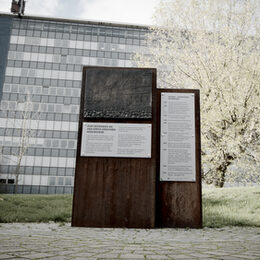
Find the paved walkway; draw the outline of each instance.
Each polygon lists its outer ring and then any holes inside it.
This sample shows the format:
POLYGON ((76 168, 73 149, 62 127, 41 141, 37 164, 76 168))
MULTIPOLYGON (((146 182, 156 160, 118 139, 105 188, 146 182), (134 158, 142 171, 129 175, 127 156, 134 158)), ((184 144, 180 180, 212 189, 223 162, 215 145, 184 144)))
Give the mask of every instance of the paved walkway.
POLYGON ((63 225, 53 223, 49 224, 0 224, 0 259, 227 259, 231 260, 250 259, 260 259, 260 228, 231 228, 211 229, 205 228, 200 230, 182 229, 111 229, 89 228, 71 228, 69 224, 63 225))

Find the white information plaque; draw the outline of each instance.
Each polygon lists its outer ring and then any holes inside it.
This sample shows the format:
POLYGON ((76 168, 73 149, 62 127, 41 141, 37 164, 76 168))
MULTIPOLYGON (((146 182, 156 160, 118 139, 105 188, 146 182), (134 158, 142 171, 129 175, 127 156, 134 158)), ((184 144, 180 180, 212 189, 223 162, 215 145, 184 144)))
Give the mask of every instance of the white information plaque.
POLYGON ((147 124, 117 123, 102 123, 84 122, 82 132, 81 156, 100 157, 119 157, 142 158, 151 158, 151 124, 147 124))
POLYGON ((160 181, 189 181, 193 182, 196 181, 195 140, 195 120, 194 97, 194 93, 179 93, 161 92, 161 127, 160 150, 160 181))

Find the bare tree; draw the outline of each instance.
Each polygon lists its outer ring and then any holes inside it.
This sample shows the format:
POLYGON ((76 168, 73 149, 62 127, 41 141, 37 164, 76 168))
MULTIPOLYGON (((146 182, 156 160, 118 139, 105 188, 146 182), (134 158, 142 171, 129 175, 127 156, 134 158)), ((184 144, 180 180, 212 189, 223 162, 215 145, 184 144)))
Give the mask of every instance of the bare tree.
POLYGON ((8 119, 9 120, 8 124, 14 128, 19 129, 20 133, 18 147, 17 151, 13 154, 9 155, 5 155, 3 152, 3 147, 4 146, 0 147, 1 151, 1 160, 6 159, 12 162, 15 166, 15 172, 13 173, 15 178, 15 194, 18 190, 18 185, 20 173, 21 168, 23 159, 26 154, 28 149, 32 144, 32 140, 36 138, 39 132, 37 129, 37 126, 39 118, 39 110, 34 111, 33 107, 33 103, 31 100, 31 94, 27 93, 29 94, 24 95, 24 101, 20 102, 21 116, 12 120, 8 119))
POLYGON ((154 19, 156 26, 152 27, 147 39, 149 51, 148 55, 141 52, 134 57, 137 64, 143 67, 158 67, 158 80, 160 88, 197 88, 201 91, 202 143, 203 176, 206 182, 222 187, 225 181, 233 181, 241 171, 241 178, 245 181, 259 181, 260 137, 260 49, 260 9, 259 0, 216 0, 165 0, 160 3, 154 15, 154 19))

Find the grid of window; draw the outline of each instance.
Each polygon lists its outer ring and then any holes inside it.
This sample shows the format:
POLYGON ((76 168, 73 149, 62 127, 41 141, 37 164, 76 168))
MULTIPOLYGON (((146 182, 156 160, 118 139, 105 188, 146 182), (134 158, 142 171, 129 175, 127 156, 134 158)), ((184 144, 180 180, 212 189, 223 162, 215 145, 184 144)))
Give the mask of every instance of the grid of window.
MULTIPOLYGON (((17 191, 18 193, 35 194, 57 194, 72 193, 73 191, 73 187, 60 186, 56 186, 36 185, 18 185, 18 189, 17 191)), ((5 185, 0 185, 0 193, 14 193, 15 189, 15 186, 13 185, 14 181, 14 179, 8 179, 8 184, 7 184, 5 185), (12 184, 9 184, 10 183, 11 180, 13 180, 12 184)))
MULTIPOLYGON (((21 166, 20 172, 21 174, 30 175, 34 174, 36 175, 40 175, 65 176, 74 176, 75 169, 74 168, 64 167, 59 167, 61 168, 55 167, 49 167, 31 166, 21 166)), ((15 171, 15 166, 9 165, 1 165, 0 167, 1 173, 5 174, 14 173, 15 171)))
MULTIPOLYGON (((25 155, 32 156, 39 156, 44 157, 42 156, 53 157, 70 157, 74 158, 76 155, 76 150, 74 149, 67 149, 65 148, 61 149, 55 148, 57 149, 45 148, 35 148, 31 147, 26 151, 25 155)), ((4 146, 2 150, 2 155, 9 155, 18 154, 20 149, 20 147, 12 147, 4 146)), ((65 143, 65 147, 69 145, 65 143)), ((73 143, 72 146, 70 143, 70 146, 74 147, 73 143)))
POLYGON ((142 45, 140 41, 145 41, 146 39, 147 29, 139 27, 134 28, 133 26, 128 27, 124 26, 121 28, 116 26, 112 26, 89 24, 77 24, 61 22, 43 21, 39 21, 35 20, 25 19, 21 22, 19 19, 15 19, 13 25, 13 35, 18 35, 30 37, 57 38, 55 39, 79 40, 103 42, 118 42, 123 39, 128 40, 136 40, 136 45, 142 45))
POLYGON ((19 151, 19 142, 21 135, 21 125, 24 118, 24 113, 27 97, 30 96, 30 110, 26 117, 32 119, 31 126, 36 134, 30 138, 33 140, 26 152, 20 172, 19 186, 20 192, 29 193, 61 193, 72 192, 73 181, 77 143, 77 137, 82 71, 83 65, 92 65, 128 67, 132 66, 131 57, 133 53, 141 48, 145 50, 147 29, 142 27, 88 23, 78 23, 25 18, 21 19, 13 18, 13 26, 10 39, 7 64, 2 96, 0 114, 0 143, 3 148, 3 154, 5 158, 0 167, 0 173, 4 174, 8 190, 13 190, 8 182, 15 170, 15 165, 11 162, 19 151))
MULTIPOLYGON (((32 53, 53 54, 58 55, 54 58, 59 59, 64 59, 64 56, 70 55, 68 61, 72 63, 69 67, 67 67, 69 71, 81 71, 82 67, 76 64, 73 68, 74 59, 73 61, 74 56, 97 57, 102 58, 123 59, 130 60, 132 53, 128 52, 132 49, 129 47, 124 49, 130 50, 128 51, 121 51, 120 53, 120 49, 117 49, 119 45, 100 44, 97 46, 98 50, 88 49, 75 49, 63 48, 40 46, 27 45, 15 44, 10 44, 10 51, 17 52, 32 53)), ((48 63, 44 65, 44 62, 39 62, 38 67, 42 69, 45 67, 47 69, 51 69, 58 70, 60 65, 61 64, 48 64, 48 63)), ((21 61, 17 61, 15 66, 20 67, 21 61)), ((29 68, 29 63, 24 62, 24 66, 29 68)), ((10 62, 9 65, 14 65, 14 63, 10 62)), ((62 70, 66 67, 61 67, 62 70)), ((63 64, 64 66, 67 64, 63 64)))

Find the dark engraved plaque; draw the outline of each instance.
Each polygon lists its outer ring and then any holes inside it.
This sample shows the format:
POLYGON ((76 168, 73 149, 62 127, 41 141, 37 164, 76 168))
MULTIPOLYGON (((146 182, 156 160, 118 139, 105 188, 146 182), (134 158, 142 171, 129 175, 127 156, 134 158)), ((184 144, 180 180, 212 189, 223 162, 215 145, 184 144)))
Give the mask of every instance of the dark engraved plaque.
POLYGON ((120 119, 118 118, 127 119, 151 119, 152 103, 152 69, 147 69, 139 70, 141 69, 122 68, 117 70, 106 68, 90 68, 86 70, 85 91, 84 118, 107 118, 120 119))

